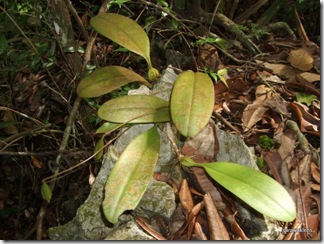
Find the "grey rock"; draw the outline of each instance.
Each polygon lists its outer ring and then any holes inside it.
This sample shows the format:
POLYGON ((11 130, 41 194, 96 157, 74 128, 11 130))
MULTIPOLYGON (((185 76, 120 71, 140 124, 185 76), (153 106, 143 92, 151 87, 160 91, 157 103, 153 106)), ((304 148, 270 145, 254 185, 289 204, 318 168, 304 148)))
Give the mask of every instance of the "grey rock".
POLYGON ((137 216, 144 218, 150 219, 157 215, 157 214, 164 219, 168 220, 172 215, 176 207, 175 198, 175 194, 174 196, 173 190, 169 185, 164 182, 152 180, 150 185, 148 189, 145 193, 137 207, 134 211, 137 216))
POLYGON ((147 234, 138 226, 134 220, 131 220, 118 226, 118 228, 113 229, 109 234, 104 240, 152 240, 153 238, 147 234))
POLYGON ((256 164, 256 157, 246 145, 242 139, 239 136, 231 134, 222 130, 218 129, 216 129, 219 142, 219 151, 217 157, 217 161, 231 162, 240 164, 251 168, 258 169, 257 165, 256 164))

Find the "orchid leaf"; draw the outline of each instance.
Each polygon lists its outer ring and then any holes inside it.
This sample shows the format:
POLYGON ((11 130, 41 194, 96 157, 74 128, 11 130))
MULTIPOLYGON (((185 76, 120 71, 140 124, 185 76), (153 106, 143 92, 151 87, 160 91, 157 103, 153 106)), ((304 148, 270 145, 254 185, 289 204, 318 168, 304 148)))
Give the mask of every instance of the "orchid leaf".
POLYGON ((156 127, 154 127, 136 137, 126 148, 121 155, 116 163, 109 176, 105 185, 105 196, 102 205, 104 214, 108 221, 114 224, 118 222, 118 218, 124 211, 135 209, 145 192, 152 176, 157 162, 160 148, 160 144, 159 135, 156 127))
POLYGON ((151 88, 151 84, 147 81, 143 77, 131 70, 120 66, 108 66, 96 70, 91 73, 81 80, 77 88, 78 95, 84 98, 97 97, 108 93, 122 86, 131 82, 141 82, 151 88))
POLYGON ((116 123, 106 122, 102 124, 96 131, 96 133, 106 133, 108 134, 124 126, 124 124, 116 123))
POLYGON ((212 80, 206 73, 196 72, 189 70, 180 74, 176 81, 172 92, 170 104, 170 108, 172 120, 176 127, 183 136, 193 137, 201 131, 207 124, 213 111, 214 105, 214 88, 212 80))
POLYGON ((152 67, 150 56, 150 46, 149 39, 146 33, 141 26, 131 19, 122 15, 117 14, 113 13, 104 13, 91 18, 90 23, 93 28, 99 33, 104 36, 116 43, 141 56, 147 61, 149 67, 152 67))
POLYGON ((98 111, 98 116, 103 119, 115 123, 149 123, 166 122, 170 121, 169 103, 163 99, 150 95, 130 95, 126 96, 122 96, 108 101, 101 106, 98 111))
POLYGON ((263 214, 279 221, 290 222, 296 218, 296 207, 294 202, 285 188, 272 178, 265 174, 257 170, 241 165, 229 162, 199 163, 195 163, 192 159, 185 157, 181 162, 182 166, 193 167, 203 167, 208 174, 217 182, 253 208, 263 214))

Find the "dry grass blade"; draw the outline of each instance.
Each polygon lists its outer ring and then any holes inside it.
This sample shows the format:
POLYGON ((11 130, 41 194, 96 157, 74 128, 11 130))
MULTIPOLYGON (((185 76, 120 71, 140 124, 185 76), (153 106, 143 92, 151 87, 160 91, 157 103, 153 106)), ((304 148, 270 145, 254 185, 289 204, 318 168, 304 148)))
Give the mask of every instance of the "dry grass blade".
POLYGON ((210 235, 210 240, 230 240, 229 234, 228 233, 217 210, 210 193, 207 193, 204 197, 205 206, 206 210, 209 227, 210 235))

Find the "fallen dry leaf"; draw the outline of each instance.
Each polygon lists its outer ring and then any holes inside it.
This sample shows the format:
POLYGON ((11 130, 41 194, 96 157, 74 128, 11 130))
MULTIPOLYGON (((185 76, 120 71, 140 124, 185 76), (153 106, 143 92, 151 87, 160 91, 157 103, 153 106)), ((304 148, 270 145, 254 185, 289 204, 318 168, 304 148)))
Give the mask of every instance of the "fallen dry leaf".
POLYGON ((314 214, 307 217, 307 223, 308 233, 307 231, 308 238, 312 238, 316 236, 317 236, 317 230, 319 229, 320 219, 320 215, 318 214, 314 214))
POLYGON ((303 71, 307 71, 311 69, 313 66, 313 58, 308 48, 307 47, 303 47, 301 48, 296 50, 292 50, 289 55, 287 60, 289 61, 292 66, 299 69, 303 71))
POLYGON ((226 221, 230 226, 232 231, 239 237, 243 240, 249 240, 249 238, 247 237, 242 229, 237 222, 234 216, 235 215, 230 214, 230 212, 228 208, 222 210, 222 212, 226 221))
POLYGON ((278 152, 282 159, 284 159, 289 156, 293 156, 294 154, 295 145, 297 137, 296 134, 289 130, 285 130, 280 139, 281 139, 280 146, 278 149, 278 152))
POLYGON ((271 88, 264 85, 259 85, 256 89, 255 95, 256 97, 255 101, 251 104, 247 105, 243 112, 242 119, 244 131, 250 130, 256 123, 262 119, 266 112, 270 109, 281 114, 288 114, 286 107, 284 103, 280 98, 278 94, 272 92, 271 88))
POLYGON ((318 166, 313 162, 311 162, 311 172, 312 176, 315 180, 316 182, 320 184, 320 170, 318 166))
POLYGON ((298 119, 301 132, 304 132, 312 134, 316 136, 320 136, 320 132, 319 132, 318 128, 320 124, 320 119, 319 119, 312 115, 308 112, 308 108, 306 107, 302 104, 297 102, 292 102, 294 103, 288 103, 287 106, 288 110, 294 114, 298 119))
POLYGON ((204 232, 203 231, 203 230, 199 222, 196 222, 194 228, 194 232, 200 239, 201 240, 208 240, 204 232))
POLYGON ((188 181, 185 179, 183 179, 179 192, 179 197, 181 205, 187 214, 191 211, 194 205, 193 199, 189 188, 188 181))
POLYGON ((209 227, 210 235, 210 240, 230 240, 230 238, 225 226, 220 216, 212 198, 210 194, 208 192, 204 197, 205 206, 207 217, 209 227))
POLYGON ((315 191, 321 192, 320 191, 320 185, 318 184, 311 184, 311 188, 315 191))
POLYGON ((218 69, 219 64, 221 64, 224 68, 224 65, 222 65, 218 55, 217 47, 216 49, 213 45, 207 44, 203 44, 199 46, 198 53, 198 59, 197 61, 199 65, 203 68, 207 68, 208 70, 217 71, 218 69))
POLYGON ((31 158, 33 163, 36 168, 41 169, 43 166, 42 162, 37 157, 32 155, 31 158))
POLYGON ((187 240, 190 240, 193 232, 196 221, 196 218, 198 217, 194 216, 191 220, 188 225, 187 236, 187 240))
POLYGON ((185 142, 181 150, 184 155, 190 157, 195 161, 200 163, 201 162, 211 162, 215 161, 217 153, 218 153, 219 147, 216 131, 216 127, 214 122, 210 121, 205 128, 194 137, 192 138, 188 138, 185 142))
POLYGON ((277 181, 281 184, 283 184, 283 182, 281 178, 280 170, 282 163, 282 159, 277 149, 272 149, 269 151, 264 151, 262 152, 262 156, 265 162, 266 162, 270 169, 270 171, 276 181, 277 181))
POLYGON ((282 64, 272 63, 264 62, 266 63, 262 63, 265 67, 272 70, 274 75, 279 75, 279 76, 287 78, 287 79, 294 78, 296 73, 292 67, 288 65, 282 64))
POLYGON ((321 81, 320 80, 320 75, 315 73, 305 72, 301 73, 300 76, 301 76, 306 80, 309 82, 321 81))

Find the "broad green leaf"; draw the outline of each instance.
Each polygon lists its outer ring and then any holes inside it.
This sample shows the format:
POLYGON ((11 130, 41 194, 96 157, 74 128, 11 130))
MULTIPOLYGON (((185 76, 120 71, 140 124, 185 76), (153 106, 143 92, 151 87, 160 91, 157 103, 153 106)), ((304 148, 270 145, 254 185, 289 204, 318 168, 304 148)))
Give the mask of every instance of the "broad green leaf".
POLYGON ((280 221, 291 222, 296 218, 296 207, 294 202, 287 191, 275 180, 263 173, 254 169, 234 163, 226 162, 204 163, 195 163, 192 159, 185 157, 181 162, 182 165, 189 167, 203 167, 212 178, 225 188, 234 194, 253 208, 263 214, 280 221))
POLYGON ((52 197, 52 190, 50 186, 46 183, 44 182, 43 184, 42 182, 41 191, 42 198, 48 202, 50 202, 50 201, 52 197))
POLYGON ((184 72, 178 76, 172 92, 170 105, 171 115, 174 124, 181 134, 188 137, 193 137, 201 131, 207 124, 213 111, 214 103, 214 88, 212 80, 210 79, 208 75, 200 72, 195 73, 189 70, 184 72))
POLYGON ((96 70, 91 73, 81 80, 77 88, 78 95, 84 98, 97 97, 103 95, 112 91, 128 83, 137 81, 142 83, 150 87, 151 87, 151 84, 138 74, 131 70, 120 66, 108 66, 96 70))
POLYGON ((104 214, 108 221, 114 224, 118 222, 118 218, 124 211, 135 209, 145 192, 150 181, 157 162, 160 148, 160 144, 159 135, 156 127, 154 127, 141 134, 137 137, 128 145, 119 158, 111 172, 107 180, 105 187, 105 196, 102 205, 104 214))
POLYGON ((150 67, 152 67, 150 57, 150 46, 149 39, 142 27, 133 20, 125 16, 113 13, 104 13, 91 18, 90 23, 93 28, 99 33, 108 38, 116 43, 141 56, 145 59, 150 67))
POLYGON ((106 122, 102 124, 96 131, 96 133, 110 133, 122 127, 125 124, 116 123, 106 122))
POLYGON ((162 99, 154 96, 148 95, 130 95, 128 96, 122 96, 108 101, 101 106, 98 111, 98 116, 103 119, 115 123, 151 123, 166 122, 170 121, 169 103, 162 99))

